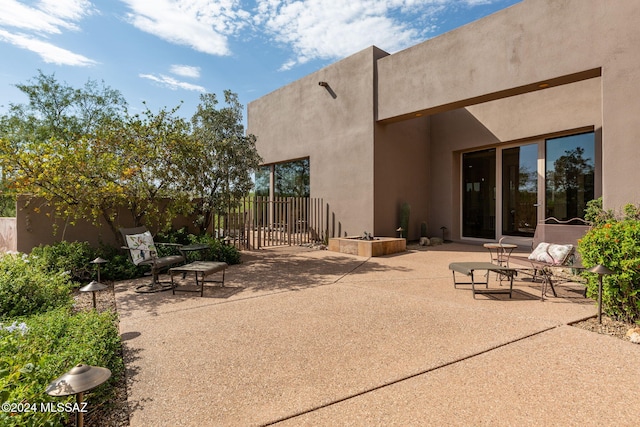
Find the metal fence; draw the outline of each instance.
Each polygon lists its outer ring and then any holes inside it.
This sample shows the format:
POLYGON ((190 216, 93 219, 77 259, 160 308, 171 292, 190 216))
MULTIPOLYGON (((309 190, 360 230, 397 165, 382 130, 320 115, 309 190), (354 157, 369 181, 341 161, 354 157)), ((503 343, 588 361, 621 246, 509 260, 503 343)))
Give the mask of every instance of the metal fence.
POLYGON ((213 226, 216 237, 224 239, 227 244, 231 244, 242 249, 256 249, 264 247, 326 242, 330 236, 329 208, 322 199, 299 197, 283 197, 272 199, 259 196, 245 197, 236 203, 238 207, 215 217, 213 226))

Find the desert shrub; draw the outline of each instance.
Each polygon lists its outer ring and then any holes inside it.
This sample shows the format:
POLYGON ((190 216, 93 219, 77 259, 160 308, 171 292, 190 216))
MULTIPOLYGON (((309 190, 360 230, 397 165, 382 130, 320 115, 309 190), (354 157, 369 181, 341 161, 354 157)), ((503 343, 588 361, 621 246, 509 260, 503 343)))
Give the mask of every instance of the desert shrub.
POLYGON ((214 261, 225 262, 230 265, 238 264, 241 263, 241 253, 235 246, 229 245, 225 245, 221 240, 209 235, 190 235, 190 243, 200 243, 209 245, 209 249, 204 253, 205 260, 214 261))
MULTIPOLYGON (((45 313, 27 318, 22 323, 14 322, 11 326, 3 325, 0 329, 0 396, 3 402, 12 403, 26 403, 38 405, 43 402, 65 403, 74 401, 73 396, 63 398, 50 396, 44 392, 49 383, 80 363, 110 368, 112 376, 108 383, 84 394, 89 406, 106 402, 112 391, 112 385, 123 372, 119 334, 115 322, 115 314, 108 312, 100 313, 94 310, 75 314, 71 314, 68 308, 62 307, 45 313)), ((60 426, 70 414, 50 412, 26 412, 13 414, 0 412, 0 426, 60 426)))
MULTIPOLYGON (((640 222, 638 218, 638 208, 628 204, 624 209, 622 214, 617 217, 610 212, 600 215, 599 219, 589 232, 579 241, 578 249, 583 259, 584 266, 588 268, 600 264, 605 266, 612 270, 615 274, 603 276, 603 311, 614 318, 631 322, 640 320, 640 222)), ((589 296, 596 298, 598 291, 598 275, 589 273, 585 273, 588 279, 587 290, 589 296)))
MULTIPOLYGON (((209 248, 199 253, 188 253, 188 261, 192 261, 201 257, 204 260, 225 262, 231 265, 241 263, 241 252, 234 246, 230 245, 226 245, 219 239, 207 234, 197 235, 188 233, 185 228, 174 230, 164 233, 158 233, 155 240, 157 242, 175 243, 184 245, 191 244, 207 244, 209 248)), ((170 246, 158 245, 158 252, 160 256, 179 253, 176 247, 170 246)))
POLYGON ((101 280, 114 280, 112 281, 126 280, 140 277, 146 272, 151 269, 147 266, 137 266, 132 263, 129 256, 128 251, 106 245, 101 245, 96 254, 109 262, 100 265, 101 276, 101 280))
POLYGON ((96 258, 96 250, 91 247, 88 242, 70 242, 62 241, 49 245, 41 245, 32 249, 30 257, 33 261, 38 263, 47 271, 51 272, 68 271, 74 279, 82 281, 91 280, 96 269, 89 262, 96 258))
POLYGON ((70 306, 72 302, 71 290, 74 285, 68 273, 62 272, 50 272, 42 269, 38 262, 33 262, 27 255, 5 255, 0 258, 0 319, 42 313, 60 306, 70 306))

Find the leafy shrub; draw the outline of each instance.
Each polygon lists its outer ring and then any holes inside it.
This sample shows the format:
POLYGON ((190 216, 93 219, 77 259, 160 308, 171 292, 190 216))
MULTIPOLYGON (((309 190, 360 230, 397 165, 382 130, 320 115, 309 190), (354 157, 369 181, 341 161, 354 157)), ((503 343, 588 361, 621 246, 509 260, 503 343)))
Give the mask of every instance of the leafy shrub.
POLYGON ((190 239, 191 243, 200 243, 209 245, 209 249, 203 253, 204 259, 210 261, 226 262, 227 264, 232 265, 241 263, 241 253, 235 246, 229 245, 225 245, 221 240, 208 235, 190 235, 190 239))
MULTIPOLYGON (((207 234, 199 235, 189 234, 184 227, 181 229, 163 233, 159 233, 156 237, 156 242, 176 243, 185 245, 190 244, 207 244, 210 249, 196 253, 188 253, 188 261, 192 261, 200 257, 204 260, 225 262, 230 265, 241 263, 241 252, 234 246, 226 245, 219 239, 207 234)), ((175 247, 171 246, 158 245, 158 252, 160 256, 179 253, 175 247)))
MULTIPOLYGON (((639 209, 632 205, 626 205, 620 220, 610 212, 595 216, 598 220, 592 229, 579 241, 578 249, 583 259, 584 266, 588 268, 600 264, 605 266, 612 270, 615 274, 603 276, 603 311, 614 318, 630 322, 640 321, 640 222, 638 218, 639 209)), ((587 290, 590 297, 596 298, 598 293, 598 275, 585 273, 588 279, 587 290)))
MULTIPOLYGON (((121 357, 120 340, 115 321, 115 314, 108 312, 100 313, 94 310, 71 315, 70 310, 64 307, 25 319, 26 330, 15 323, 12 332, 5 326, 0 331, 0 396, 3 402, 38 404, 44 402, 65 403, 74 401, 73 396, 63 398, 50 396, 43 392, 50 382, 67 372, 79 363, 110 368, 113 377, 106 384, 86 394, 85 399, 89 405, 106 402, 112 390, 111 386, 122 373, 124 369, 121 357)), ((70 414, 50 412, 25 412, 12 415, 4 411, 0 415, 0 426, 60 426, 70 414)))
POLYGON ((38 262, 31 262, 30 256, 22 255, 5 255, 0 258, 0 319, 4 318, 22 316, 45 312, 59 306, 70 306, 72 302, 71 290, 73 286, 69 274, 62 272, 50 272, 42 269, 38 262))
POLYGON ((131 261, 128 253, 121 249, 105 245, 102 245, 97 251, 97 255, 109 262, 100 265, 101 280, 105 279, 114 281, 125 280, 141 277, 145 272, 150 270, 148 266, 136 266, 131 261))
POLYGON ((91 280, 95 272, 94 266, 89 262, 96 258, 96 251, 86 242, 69 242, 63 241, 44 246, 42 245, 32 249, 30 256, 32 260, 37 262, 47 271, 51 272, 68 271, 75 280, 91 280))

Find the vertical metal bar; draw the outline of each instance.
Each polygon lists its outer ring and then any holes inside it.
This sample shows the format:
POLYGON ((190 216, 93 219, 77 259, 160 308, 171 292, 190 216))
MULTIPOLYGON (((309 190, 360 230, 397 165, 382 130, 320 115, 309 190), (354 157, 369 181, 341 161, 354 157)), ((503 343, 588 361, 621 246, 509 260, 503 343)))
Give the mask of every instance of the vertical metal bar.
POLYGON ((311 218, 309 215, 309 205, 311 201, 311 197, 307 197, 304 203, 304 220, 306 221, 306 225, 305 225, 307 237, 307 242, 311 241, 309 233, 311 233, 311 218))
POLYGON ((291 198, 287 198, 287 202, 285 205, 285 210, 286 210, 285 214, 287 218, 287 235, 288 245, 291 246, 292 244, 292 226, 291 222, 292 218, 292 202, 291 198))

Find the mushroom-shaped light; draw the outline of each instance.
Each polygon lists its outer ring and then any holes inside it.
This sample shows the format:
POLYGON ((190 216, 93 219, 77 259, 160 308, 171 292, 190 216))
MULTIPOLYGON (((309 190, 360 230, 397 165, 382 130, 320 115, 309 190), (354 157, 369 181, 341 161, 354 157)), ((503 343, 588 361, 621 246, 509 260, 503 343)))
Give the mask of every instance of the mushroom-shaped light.
POLYGON ((111 377, 111 371, 107 368, 90 366, 85 364, 78 364, 68 372, 50 383, 45 391, 48 395, 61 397, 65 396, 76 395, 76 399, 78 411, 75 416, 77 427, 83 427, 83 416, 82 407, 83 393, 92 389, 102 384, 111 377))
POLYGON ((95 292, 103 290, 107 288, 107 286, 96 281, 92 281, 87 285, 79 289, 79 291, 84 292, 92 292, 93 306, 94 310, 96 307, 96 299, 95 292))

